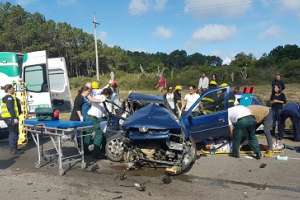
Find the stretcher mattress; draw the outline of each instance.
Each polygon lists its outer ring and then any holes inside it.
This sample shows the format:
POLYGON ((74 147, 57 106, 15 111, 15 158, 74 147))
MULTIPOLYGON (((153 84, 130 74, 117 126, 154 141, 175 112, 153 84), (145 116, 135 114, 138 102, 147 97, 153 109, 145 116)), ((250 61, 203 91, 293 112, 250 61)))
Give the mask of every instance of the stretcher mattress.
POLYGON ((48 128, 68 129, 71 128, 77 128, 89 126, 91 126, 94 124, 91 122, 71 121, 63 120, 52 120, 38 121, 38 120, 34 118, 35 119, 28 119, 24 121, 25 126, 33 126, 42 125, 48 128))

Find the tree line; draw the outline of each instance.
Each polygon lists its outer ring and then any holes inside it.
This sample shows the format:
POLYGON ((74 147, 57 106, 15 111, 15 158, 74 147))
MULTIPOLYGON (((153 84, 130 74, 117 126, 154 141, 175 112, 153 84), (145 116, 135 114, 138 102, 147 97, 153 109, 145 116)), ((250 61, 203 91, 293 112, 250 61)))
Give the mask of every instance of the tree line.
MULTIPOLYGON (((0 3, 0 51, 27 52, 42 50, 47 50, 49 57, 56 57, 62 56, 66 58, 69 76, 72 77, 89 76, 90 77, 95 75, 95 64, 94 41, 93 35, 85 32, 81 29, 73 27, 69 24, 65 23, 59 23, 52 20, 46 20, 42 14, 38 13, 30 13, 24 10, 21 6, 8 3, 0 3)), ((222 59, 217 56, 210 56, 197 53, 190 55, 184 50, 176 50, 168 54, 160 52, 154 53, 150 53, 125 50, 117 46, 109 47, 100 40, 98 40, 99 64, 101 73, 105 73, 113 70, 117 70, 132 73, 140 72, 142 67, 144 71, 151 72, 156 71, 158 67, 167 69, 167 71, 179 71, 193 69, 205 70, 212 68, 223 69, 227 67, 234 69, 238 73, 246 69, 250 77, 257 76, 256 78, 266 79, 260 74, 251 72, 262 70, 277 71, 281 72, 291 80, 299 80, 300 76, 300 48, 296 45, 291 45, 279 46, 275 48, 268 53, 263 54, 261 58, 257 59, 251 54, 240 53, 235 56, 233 61, 227 66, 222 65, 222 59)))

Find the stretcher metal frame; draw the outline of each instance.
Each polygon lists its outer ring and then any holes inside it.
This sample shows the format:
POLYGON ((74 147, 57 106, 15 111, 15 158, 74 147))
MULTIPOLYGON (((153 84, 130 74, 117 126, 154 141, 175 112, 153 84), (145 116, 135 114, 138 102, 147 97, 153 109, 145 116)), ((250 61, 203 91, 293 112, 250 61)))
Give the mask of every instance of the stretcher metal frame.
POLYGON ((94 128, 92 125, 80 127, 68 128, 63 129, 59 128, 48 127, 41 123, 42 124, 32 125, 25 124, 25 130, 27 134, 30 133, 36 145, 38 158, 35 165, 36 169, 49 164, 53 164, 57 159, 58 171, 59 175, 64 175, 66 171, 73 165, 81 161, 81 167, 82 169, 86 168, 86 164, 84 154, 84 148, 83 139, 87 136, 92 135, 92 133, 88 134, 82 133, 86 130, 94 128), (67 141, 72 141, 78 153, 68 156, 64 156, 63 151, 63 144, 67 141), (49 137, 53 146, 53 148, 44 149, 44 145, 41 141, 41 137, 49 137), (78 143, 78 137, 76 136, 80 136, 80 146, 78 143), (52 153, 50 153, 49 150, 56 150, 52 153))

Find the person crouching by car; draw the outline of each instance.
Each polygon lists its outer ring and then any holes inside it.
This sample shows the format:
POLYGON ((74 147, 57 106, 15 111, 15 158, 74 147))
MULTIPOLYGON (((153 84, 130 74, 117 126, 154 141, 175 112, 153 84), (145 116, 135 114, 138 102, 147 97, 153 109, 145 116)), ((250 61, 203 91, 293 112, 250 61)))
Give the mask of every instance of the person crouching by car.
POLYGON ((255 118, 257 123, 257 125, 263 124, 264 129, 264 133, 266 137, 268 146, 268 150, 267 151, 264 155, 266 157, 272 157, 273 155, 273 144, 271 132, 273 123, 272 112, 272 111, 269 107, 260 105, 251 105, 246 108, 249 108, 252 114, 255 118))
POLYGON ((228 109, 228 120, 230 135, 233 139, 232 156, 238 158, 240 157, 240 150, 239 152, 241 142, 246 139, 247 139, 250 147, 255 154, 255 159, 259 159, 261 158, 261 154, 257 138, 255 134, 256 125, 256 121, 254 117, 248 108, 244 106, 240 105, 236 106, 235 106, 228 109))
POLYGON ((2 98, 1 109, 1 116, 4 120, 8 127, 9 137, 9 141, 10 153, 12 154, 16 154, 17 152, 17 144, 19 132, 18 128, 19 122, 18 123, 18 118, 22 111, 21 108, 20 100, 15 96, 15 90, 12 84, 8 84, 1 88, 5 91, 6 95, 2 98))
POLYGON ((299 103, 291 102, 284 106, 280 114, 279 130, 278 135, 278 136, 280 140, 283 138, 285 126, 285 123, 288 118, 290 118, 292 122, 294 131, 294 141, 300 141, 300 105, 299 103))

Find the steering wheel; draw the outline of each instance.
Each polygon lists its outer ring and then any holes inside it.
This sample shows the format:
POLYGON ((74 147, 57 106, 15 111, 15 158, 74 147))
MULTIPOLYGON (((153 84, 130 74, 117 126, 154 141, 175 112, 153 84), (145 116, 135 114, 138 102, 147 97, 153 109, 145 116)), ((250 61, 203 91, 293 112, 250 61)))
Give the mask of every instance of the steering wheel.
POLYGON ((112 101, 110 100, 105 100, 103 103, 105 111, 106 111, 106 114, 108 118, 108 120, 112 118, 113 117, 124 120, 126 119, 120 115, 124 113, 125 112, 126 112, 130 113, 112 101), (121 110, 120 114, 116 114, 109 110, 107 106, 107 104, 111 104, 111 105, 116 107, 120 110, 121 110))

